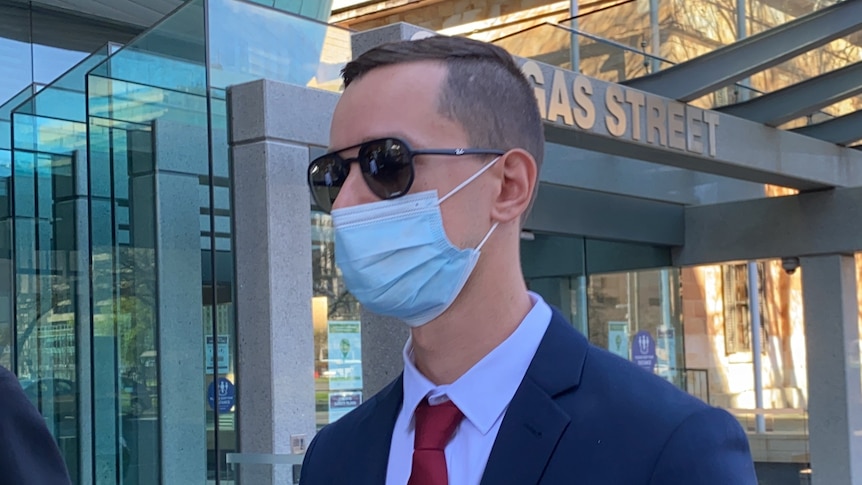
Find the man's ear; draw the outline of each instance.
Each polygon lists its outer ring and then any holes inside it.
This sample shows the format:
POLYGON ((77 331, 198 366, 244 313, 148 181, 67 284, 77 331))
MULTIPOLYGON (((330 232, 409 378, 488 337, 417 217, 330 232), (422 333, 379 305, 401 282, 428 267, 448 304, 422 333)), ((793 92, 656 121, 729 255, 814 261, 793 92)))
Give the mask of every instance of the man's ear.
POLYGON ((538 174, 537 165, 533 157, 526 151, 522 149, 512 149, 502 156, 497 164, 501 166, 502 176, 499 193, 493 202, 491 215, 492 219, 504 224, 513 221, 520 221, 521 217, 529 208, 537 181, 538 174))

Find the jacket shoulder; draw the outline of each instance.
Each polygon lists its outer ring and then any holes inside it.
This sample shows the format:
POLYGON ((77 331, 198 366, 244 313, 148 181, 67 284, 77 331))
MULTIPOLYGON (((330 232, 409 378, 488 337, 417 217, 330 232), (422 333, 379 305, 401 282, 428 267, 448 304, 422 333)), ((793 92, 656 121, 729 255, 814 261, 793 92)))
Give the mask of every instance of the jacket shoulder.
POLYGON ((4 450, 0 455, 0 481, 6 479, 10 483, 23 485, 36 484, 65 485, 70 483, 66 467, 53 436, 49 432, 44 419, 26 396, 14 374, 4 368, 0 367, 0 409, 0 450, 4 450))
POLYGON ((567 470, 574 464, 588 475, 587 479, 599 483, 648 483, 652 484, 689 483, 711 484, 726 483, 751 484, 753 468, 745 434, 738 422, 726 411, 713 407, 686 392, 667 380, 643 369, 631 362, 587 342, 579 382, 576 388, 555 397, 554 401, 572 419, 558 447, 561 456, 569 458, 557 463, 556 471, 567 470), (618 467, 619 456, 629 456, 626 467, 618 467), (706 480, 708 475, 731 481, 706 480), (709 454, 710 460, 702 459, 709 454))
POLYGON ((388 457, 391 430, 401 403, 402 379, 399 377, 378 393, 349 413, 321 429, 315 436, 306 453, 302 467, 301 484, 345 483, 343 479, 349 479, 349 475, 343 475, 349 470, 355 473, 357 468, 369 468, 376 464, 375 460, 368 459, 373 455, 377 458, 384 455, 388 457), (337 457, 341 466, 334 467, 332 459, 337 457))
MULTIPOLYGON (((617 423, 621 432, 649 429, 651 436, 668 435, 682 422, 691 415, 709 408, 708 404, 686 392, 664 378, 647 371, 633 363, 607 351, 590 344, 584 364, 583 373, 580 385, 575 395, 579 395, 577 401, 581 403, 595 401, 602 408, 594 410, 597 416, 603 416, 617 423)), ((562 400, 564 406, 569 400, 562 400)))

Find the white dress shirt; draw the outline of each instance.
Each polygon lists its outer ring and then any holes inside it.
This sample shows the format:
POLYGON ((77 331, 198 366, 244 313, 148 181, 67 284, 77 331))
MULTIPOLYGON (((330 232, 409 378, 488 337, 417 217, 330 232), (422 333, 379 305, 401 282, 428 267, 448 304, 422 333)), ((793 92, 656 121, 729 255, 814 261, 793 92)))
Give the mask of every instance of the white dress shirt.
POLYGON ((427 397, 431 406, 450 400, 464 413, 464 418, 445 450, 450 485, 479 485, 506 410, 523 379, 550 322, 551 309, 539 295, 531 292, 532 308, 518 327, 510 336, 451 385, 436 386, 418 371, 413 361, 412 340, 408 339, 403 352, 404 365, 403 382, 403 403, 395 424, 390 450, 387 472, 386 485, 406 485, 411 472, 415 430, 413 415, 418 405, 427 397))

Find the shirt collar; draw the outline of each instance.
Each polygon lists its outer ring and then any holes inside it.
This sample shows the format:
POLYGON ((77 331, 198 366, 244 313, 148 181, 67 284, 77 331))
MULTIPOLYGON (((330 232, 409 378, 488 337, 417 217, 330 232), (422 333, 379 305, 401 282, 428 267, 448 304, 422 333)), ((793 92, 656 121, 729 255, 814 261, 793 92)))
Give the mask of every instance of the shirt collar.
MULTIPOLYGON (((413 358, 412 337, 408 339, 403 351, 404 368, 403 391, 403 411, 412 416, 417 406, 427 397, 433 402, 441 399, 444 395, 455 403, 467 419, 483 434, 487 434, 506 409, 518 388, 548 327, 551 317, 551 309, 538 294, 530 292, 533 307, 512 334, 452 384, 437 387, 416 368, 413 358)), ((412 418, 407 425, 412 426, 412 418)))

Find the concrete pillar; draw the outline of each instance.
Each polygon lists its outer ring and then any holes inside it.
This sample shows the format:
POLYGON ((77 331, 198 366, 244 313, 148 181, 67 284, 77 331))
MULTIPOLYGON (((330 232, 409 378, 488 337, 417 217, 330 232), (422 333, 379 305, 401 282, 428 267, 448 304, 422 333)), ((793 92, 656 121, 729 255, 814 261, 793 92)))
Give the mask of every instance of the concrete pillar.
POLYGON ((361 311, 361 336, 363 344, 363 399, 368 399, 388 385, 392 381, 403 371, 403 363, 402 350, 409 336, 409 328, 401 321, 392 317, 383 316, 365 310, 361 311))
MULTIPOLYGON (((206 153, 207 128, 156 121, 153 132, 153 153, 155 162, 154 189, 156 270, 158 313, 159 384, 161 389, 159 406, 160 418, 160 447, 161 479, 163 483, 196 483, 207 473, 207 456, 204 372, 204 338, 202 322, 199 177, 197 169, 202 153, 206 153)), ((146 439, 146 435, 142 432, 139 439, 146 439)))
POLYGON ((838 255, 809 256, 801 259, 809 389, 809 408, 810 458, 813 485, 862 485, 862 378, 860 360, 857 291, 854 259, 852 255, 838 255))
POLYGON ((436 35, 438 35, 435 31, 415 26, 407 23, 401 22, 378 28, 356 33, 351 36, 351 41, 352 55, 354 59, 363 53, 381 44, 403 40, 414 39, 436 35))
MULTIPOLYGON (((292 436, 307 445, 316 430, 312 301, 311 201, 306 179, 310 145, 324 146, 328 144, 329 123, 337 98, 337 94, 267 81, 256 81, 230 88, 228 101, 232 163, 238 355, 238 374, 239 448, 241 453, 290 454, 292 436)), ((263 485, 293 483, 292 468, 287 466, 239 465, 242 482, 263 485)))
MULTIPOLYGON (((76 334, 76 352, 78 372, 78 390, 92 390, 92 325, 90 299, 90 279, 89 275, 90 263, 90 215, 87 198, 89 194, 86 155, 85 150, 77 150, 74 155, 75 216, 74 218, 75 230, 74 234, 75 244, 71 249, 69 259, 73 266, 72 270, 75 280, 75 308, 77 325, 76 334)), ((93 414, 92 399, 78 399, 78 470, 80 483, 93 483, 93 414)))

